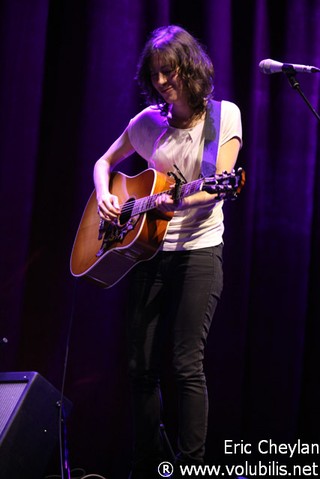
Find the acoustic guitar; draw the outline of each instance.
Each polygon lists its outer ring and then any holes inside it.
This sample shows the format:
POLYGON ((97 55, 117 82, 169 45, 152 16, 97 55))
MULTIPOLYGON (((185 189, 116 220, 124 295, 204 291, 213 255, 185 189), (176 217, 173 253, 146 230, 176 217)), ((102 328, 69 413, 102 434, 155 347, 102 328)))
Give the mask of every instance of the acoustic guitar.
POLYGON ((134 176, 128 176, 120 172, 112 172, 110 180, 110 192, 118 196, 120 205, 120 214, 116 222, 112 223, 102 220, 97 213, 96 191, 93 191, 86 205, 78 228, 72 250, 70 261, 71 274, 75 277, 83 277, 92 281, 103 288, 109 288, 117 283, 139 262, 149 260, 157 253, 160 248, 173 213, 162 214, 155 208, 157 196, 165 192, 178 199, 192 195, 199 191, 204 190, 217 195, 222 199, 232 199, 237 197, 245 182, 245 173, 241 168, 230 173, 225 173, 207 178, 202 178, 186 183, 171 172, 166 175, 150 168, 134 176))

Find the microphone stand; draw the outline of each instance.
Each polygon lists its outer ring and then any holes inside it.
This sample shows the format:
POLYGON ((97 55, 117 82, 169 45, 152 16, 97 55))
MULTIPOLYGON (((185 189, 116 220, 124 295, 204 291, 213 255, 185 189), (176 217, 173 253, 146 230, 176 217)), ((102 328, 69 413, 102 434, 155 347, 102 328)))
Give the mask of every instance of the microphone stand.
POLYGON ((283 69, 284 73, 285 73, 292 88, 296 90, 301 96, 311 110, 318 120, 319 122, 320 120, 320 116, 312 106, 309 101, 301 90, 300 85, 297 79, 296 78, 295 73, 296 73, 293 68, 289 66, 290 67, 284 68, 283 69))

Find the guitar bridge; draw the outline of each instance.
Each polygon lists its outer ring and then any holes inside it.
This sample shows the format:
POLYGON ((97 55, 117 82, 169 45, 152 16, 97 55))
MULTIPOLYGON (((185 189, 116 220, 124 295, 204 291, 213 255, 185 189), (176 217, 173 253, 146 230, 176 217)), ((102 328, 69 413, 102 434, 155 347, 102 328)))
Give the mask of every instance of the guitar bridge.
POLYGON ((122 243, 124 239, 128 232, 133 230, 137 222, 139 217, 132 217, 129 221, 122 226, 118 223, 112 222, 107 222, 101 219, 99 225, 98 240, 103 239, 102 244, 100 250, 96 254, 97 257, 101 257, 113 243, 122 243))

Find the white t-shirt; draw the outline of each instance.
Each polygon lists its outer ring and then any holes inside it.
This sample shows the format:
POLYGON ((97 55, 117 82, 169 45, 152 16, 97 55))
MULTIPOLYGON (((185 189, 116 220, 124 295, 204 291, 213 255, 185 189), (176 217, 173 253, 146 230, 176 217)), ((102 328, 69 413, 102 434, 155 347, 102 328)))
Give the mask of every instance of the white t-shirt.
MULTIPOLYGON (((174 128, 169 125, 166 117, 161 115, 159 109, 155 106, 150 106, 143 110, 131 120, 128 126, 128 131, 130 142, 137 153, 148 162, 148 167, 164 173, 175 171, 174 164, 176 164, 188 182, 199 178, 202 158, 202 146, 201 141, 204 124, 204 120, 194 127, 187 129, 174 128)), ((163 251, 189 250, 218 245, 222 242, 224 229, 222 205, 224 201, 220 201, 215 206, 209 205, 180 211, 176 211, 168 226, 167 232, 162 245, 163 251)), ((233 137, 237 137, 242 142, 242 130, 240 110, 233 102, 221 101, 221 114, 219 148, 233 137)))

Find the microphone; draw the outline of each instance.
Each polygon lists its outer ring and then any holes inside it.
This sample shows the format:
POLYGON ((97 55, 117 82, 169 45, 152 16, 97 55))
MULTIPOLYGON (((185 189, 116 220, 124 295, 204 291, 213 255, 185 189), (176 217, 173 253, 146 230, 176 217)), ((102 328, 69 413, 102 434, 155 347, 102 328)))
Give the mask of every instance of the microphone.
POLYGON ((266 59, 259 62, 259 67, 262 72, 266 74, 271 74, 280 72, 289 73, 293 72, 310 73, 315 73, 320 72, 320 69, 316 67, 297 64, 293 64, 283 63, 270 59, 266 59))

